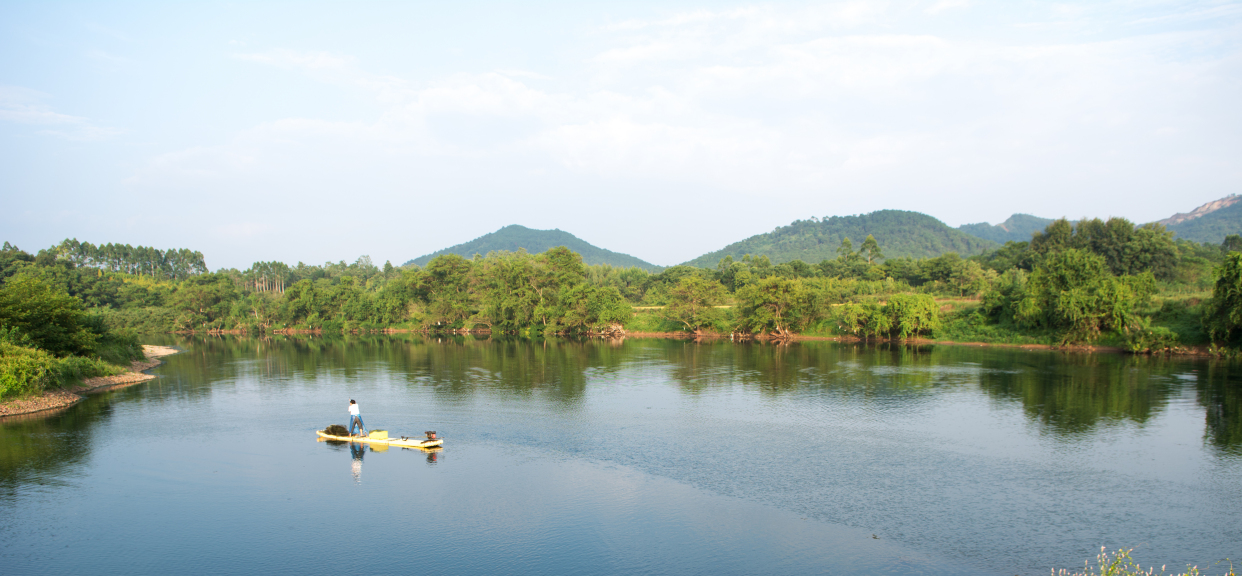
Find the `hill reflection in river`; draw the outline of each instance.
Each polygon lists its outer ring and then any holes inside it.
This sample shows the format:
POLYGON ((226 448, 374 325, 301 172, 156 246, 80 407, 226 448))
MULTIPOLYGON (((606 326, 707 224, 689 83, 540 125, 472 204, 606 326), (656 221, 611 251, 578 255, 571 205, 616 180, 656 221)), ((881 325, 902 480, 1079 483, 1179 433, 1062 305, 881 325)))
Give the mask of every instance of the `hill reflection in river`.
POLYGON ((1134 546, 1144 564, 1211 563, 1236 553, 1242 532, 1242 462, 1237 363, 955 346, 856 345, 821 342, 778 344, 652 340, 537 340, 379 335, 325 338, 313 336, 166 338, 186 350, 155 370, 158 380, 96 396, 55 416, 0 422, 0 565, 31 573, 133 573, 132 557, 144 557, 150 572, 187 572, 184 557, 200 558, 201 572, 224 571, 238 558, 268 571, 294 573, 337 571, 457 573, 807 573, 1041 574, 1053 566, 1075 566, 1102 546, 1134 546), (357 397, 368 424, 405 435, 435 428, 450 440, 435 460, 395 450, 379 453, 315 442, 313 429, 345 421, 345 403, 357 397), (316 529, 337 524, 395 534, 435 532, 442 539, 401 541, 398 554, 343 558, 323 546, 316 529))
MULTIPOLYGON (((275 336, 266 338, 198 337, 184 342, 199 369, 188 374, 204 382, 234 379, 239 371, 256 372, 277 387, 295 373, 311 379, 325 372, 344 379, 356 378, 372 363, 406 374, 411 384, 435 387, 438 395, 463 397, 485 390, 540 394, 566 403, 582 397, 589 377, 617 372, 623 364, 658 362, 683 391, 691 394, 717 386, 747 385, 771 396, 810 389, 829 390, 865 398, 880 397, 896 392, 929 392, 956 386, 974 386, 1000 401, 1020 401, 1025 414, 1050 434, 1074 436, 1124 420, 1141 425, 1182 392, 1182 384, 1192 383, 1198 403, 1206 409, 1204 438, 1215 447, 1232 453, 1242 450, 1242 369, 1234 362, 1123 355, 1068 353, 957 346, 807 342, 788 344, 666 340, 596 340, 491 338, 486 336, 358 335, 341 337, 275 336), (230 361, 240 356, 250 360, 244 363, 230 361)), ((916 393, 905 401, 918 401, 916 393)))

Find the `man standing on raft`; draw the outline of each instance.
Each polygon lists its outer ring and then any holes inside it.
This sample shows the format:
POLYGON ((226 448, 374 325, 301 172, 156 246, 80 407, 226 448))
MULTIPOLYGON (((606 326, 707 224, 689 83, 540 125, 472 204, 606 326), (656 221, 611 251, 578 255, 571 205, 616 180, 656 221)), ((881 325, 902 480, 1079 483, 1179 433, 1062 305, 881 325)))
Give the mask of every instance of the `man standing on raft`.
POLYGON ((360 432, 364 432, 364 425, 360 416, 359 405, 351 398, 349 406, 349 412, 351 416, 349 432, 351 436, 354 435, 355 425, 360 432))

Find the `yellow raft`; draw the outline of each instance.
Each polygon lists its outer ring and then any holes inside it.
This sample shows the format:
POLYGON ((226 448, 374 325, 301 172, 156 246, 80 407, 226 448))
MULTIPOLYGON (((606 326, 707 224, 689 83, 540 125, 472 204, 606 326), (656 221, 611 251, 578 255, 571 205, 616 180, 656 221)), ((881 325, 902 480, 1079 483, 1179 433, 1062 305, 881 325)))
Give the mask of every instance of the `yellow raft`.
POLYGON ((318 430, 317 434, 321 439, 331 440, 368 443, 374 446, 393 446, 405 448, 416 448, 425 449, 441 447, 444 439, 439 437, 415 438, 400 437, 396 438, 389 438, 387 432, 383 430, 373 430, 365 436, 340 436, 328 434, 323 430, 318 430))

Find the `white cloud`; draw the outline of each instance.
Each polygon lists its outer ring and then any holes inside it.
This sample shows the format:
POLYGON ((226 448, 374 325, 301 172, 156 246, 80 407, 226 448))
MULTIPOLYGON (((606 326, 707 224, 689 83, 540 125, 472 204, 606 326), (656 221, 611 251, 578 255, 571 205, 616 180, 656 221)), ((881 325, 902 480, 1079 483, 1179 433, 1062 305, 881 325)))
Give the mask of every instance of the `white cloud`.
MULTIPOLYGON (((130 178, 135 187, 227 190, 238 201, 277 202, 286 189, 297 189, 301 198, 334 203, 347 188, 351 199, 393 203, 384 194, 397 194, 408 210, 436 209, 515 221, 539 214, 538 202, 589 190, 661 183, 651 189, 686 190, 684 199, 653 191, 646 201, 679 202, 708 190, 718 201, 703 208, 719 218, 753 198, 773 195, 795 210, 791 216, 845 214, 892 207, 927 211, 953 224, 1007 217, 990 209, 1059 215, 1065 205, 1090 214, 1111 209, 1116 199, 1094 192, 1103 189, 1155 195, 1174 182, 1211 188, 1239 182, 1237 170, 1203 171, 1237 157, 1242 119, 1232 103, 1239 99, 1240 44, 1228 26, 1129 33, 1125 27, 1144 12, 1083 16, 1092 10, 1049 5, 1033 18, 991 22, 987 32, 965 36, 934 27, 950 9, 977 8, 952 0, 938 2, 845 2, 794 10, 768 5, 722 11, 694 11, 654 20, 628 20, 596 30, 597 50, 583 55, 578 69, 460 71, 421 81, 368 73, 367 63, 340 53, 278 50, 233 55, 237 60, 296 72, 325 83, 358 88, 380 109, 376 117, 349 123, 317 118, 271 119, 220 143, 161 154, 130 178), (1074 18, 1111 33, 1014 36, 1028 24, 1074 18), (531 202, 510 203, 511 190, 537 190, 531 202)), ((1187 14, 1220 9, 1190 5, 1187 14)))
POLYGON ((964 8, 971 6, 969 0, 940 0, 925 9, 926 13, 935 15, 945 11, 964 8))
POLYGON ((87 141, 104 139, 124 132, 118 129, 93 125, 87 118, 59 113, 46 103, 50 95, 28 88, 13 86, 0 86, 0 122, 8 122, 42 127, 38 132, 71 140, 87 141))
POLYGON ((86 122, 84 118, 54 112, 45 102, 49 95, 30 89, 12 86, 0 86, 0 120, 24 124, 78 124, 86 122))

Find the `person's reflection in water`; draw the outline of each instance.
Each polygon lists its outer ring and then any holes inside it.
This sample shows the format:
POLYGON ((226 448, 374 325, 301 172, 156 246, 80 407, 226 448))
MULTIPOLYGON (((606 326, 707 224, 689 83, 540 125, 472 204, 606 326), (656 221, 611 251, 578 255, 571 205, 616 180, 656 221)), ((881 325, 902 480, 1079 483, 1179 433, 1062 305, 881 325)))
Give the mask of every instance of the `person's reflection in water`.
POLYGON ((431 465, 435 465, 438 461, 438 452, 434 451, 428 451, 426 456, 426 460, 427 464, 431 465))
POLYGON ((350 449, 352 457, 351 470, 353 476, 356 483, 361 483, 361 471, 365 448, 361 443, 351 442, 350 445, 350 449))

